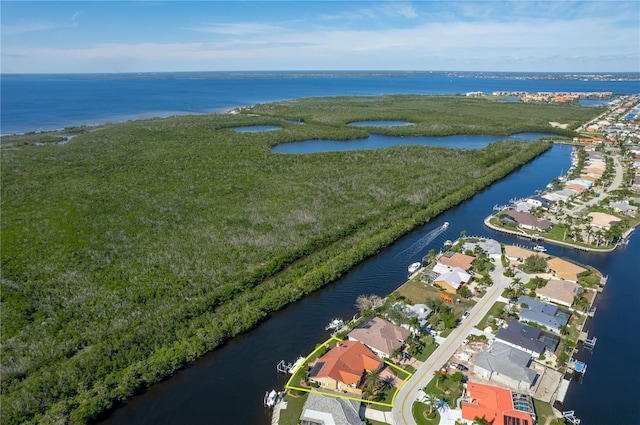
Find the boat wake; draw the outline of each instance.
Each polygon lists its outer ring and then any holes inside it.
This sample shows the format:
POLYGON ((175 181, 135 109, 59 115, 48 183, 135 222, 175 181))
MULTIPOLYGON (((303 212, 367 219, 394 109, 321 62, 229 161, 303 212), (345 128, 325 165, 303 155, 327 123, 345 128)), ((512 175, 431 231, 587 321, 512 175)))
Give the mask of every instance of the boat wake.
POLYGON ((445 222, 442 226, 437 227, 437 228, 432 230, 418 240, 409 247, 398 254, 397 257, 411 257, 423 250, 427 246, 441 234, 447 230, 449 223, 445 222))

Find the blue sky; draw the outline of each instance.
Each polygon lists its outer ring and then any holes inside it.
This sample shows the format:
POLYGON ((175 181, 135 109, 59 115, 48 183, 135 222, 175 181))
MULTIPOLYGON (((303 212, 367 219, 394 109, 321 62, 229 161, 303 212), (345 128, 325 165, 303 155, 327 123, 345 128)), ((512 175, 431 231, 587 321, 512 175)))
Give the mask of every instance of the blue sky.
POLYGON ((420 1, 412 2, 352 1, 209 1, 181 2, 144 1, 138 2, 102 1, 18 1, 2 0, 1 5, 1 69, 3 73, 130 72, 256 70, 439 70, 569 72, 640 72, 640 1, 420 1))

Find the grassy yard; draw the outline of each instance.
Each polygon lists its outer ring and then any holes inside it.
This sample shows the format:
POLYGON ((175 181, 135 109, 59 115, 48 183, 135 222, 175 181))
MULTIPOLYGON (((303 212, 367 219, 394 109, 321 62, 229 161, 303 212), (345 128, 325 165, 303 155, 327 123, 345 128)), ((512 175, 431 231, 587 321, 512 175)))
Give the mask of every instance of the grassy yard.
POLYGON ((279 425, 298 425, 300 417, 302 413, 303 407, 308 397, 308 393, 304 393, 300 395, 293 396, 290 391, 288 391, 284 398, 287 403, 287 408, 280 411, 280 416, 279 425))
POLYGON ((548 403, 541 401, 542 400, 533 399, 535 412, 537 417, 537 423, 544 425, 549 418, 553 419, 555 416, 553 412, 552 406, 548 403))
POLYGON ((435 417, 430 420, 426 418, 431 407, 421 402, 415 402, 412 408, 413 416, 415 420, 418 425, 434 425, 438 424, 440 420, 440 416, 436 409, 433 409, 433 413, 435 413, 435 417))
MULTIPOLYGON (((411 352, 411 355, 418 360, 422 362, 423 362, 436 350, 439 345, 438 344, 434 342, 435 343, 426 343, 421 352, 411 352)), ((429 339, 432 337, 423 336, 423 338, 427 338, 429 339)))
POLYGON ((451 408, 454 408, 457 400, 462 396, 463 386, 462 382, 456 380, 454 375, 462 377, 462 373, 456 371, 454 374, 450 374, 434 377, 427 385, 424 390, 428 394, 432 394, 440 399, 444 399, 451 408))
POLYGON ((490 309, 480 322, 476 325, 477 328, 482 330, 483 329, 488 325, 488 320, 489 316, 498 317, 502 311, 506 303, 502 302, 496 302, 490 309))
MULTIPOLYGON (((427 300, 432 299, 440 299, 440 295, 445 292, 439 289, 421 282, 417 276, 396 291, 399 295, 405 298, 413 304, 426 303, 427 300)), ((475 305, 475 301, 463 298, 459 296, 450 294, 454 301, 453 303, 449 303, 448 306, 452 308, 455 314, 460 317, 464 312, 475 305), (454 300, 460 300, 459 304, 454 300)))

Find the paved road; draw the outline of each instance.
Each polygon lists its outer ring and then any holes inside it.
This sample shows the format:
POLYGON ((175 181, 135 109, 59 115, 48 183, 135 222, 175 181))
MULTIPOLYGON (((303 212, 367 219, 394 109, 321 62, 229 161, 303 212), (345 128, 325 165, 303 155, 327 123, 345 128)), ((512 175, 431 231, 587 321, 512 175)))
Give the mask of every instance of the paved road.
POLYGON ((618 189, 621 185, 623 180, 624 174, 624 169, 622 165, 617 157, 613 157, 614 164, 615 170, 615 176, 610 186, 606 189, 602 191, 600 196, 593 198, 585 203, 574 208, 574 212, 582 209, 586 209, 591 206, 601 203, 605 199, 607 198, 609 193, 618 189))
POLYGON ((394 425, 416 425, 412 412, 412 406, 420 389, 424 388, 434 376, 434 372, 440 369, 455 352, 465 338, 470 334, 473 327, 479 322, 508 286, 512 279, 503 276, 504 269, 498 265, 491 274, 494 283, 487 292, 470 311, 470 316, 463 321, 446 339, 405 384, 397 394, 392 411, 394 425))

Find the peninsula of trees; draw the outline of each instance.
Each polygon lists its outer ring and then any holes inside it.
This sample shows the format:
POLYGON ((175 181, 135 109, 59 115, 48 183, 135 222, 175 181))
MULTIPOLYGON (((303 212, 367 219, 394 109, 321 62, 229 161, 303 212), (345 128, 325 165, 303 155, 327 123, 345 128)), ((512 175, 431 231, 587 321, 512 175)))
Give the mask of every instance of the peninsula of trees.
POLYGON ((254 326, 269 313, 327 284, 406 233, 501 178, 549 148, 550 141, 503 141, 475 151, 421 146, 401 146, 386 149, 287 155, 270 152, 276 144, 311 139, 351 139, 365 137, 371 129, 346 125, 355 120, 407 120, 415 125, 399 127, 375 127, 376 132, 395 135, 508 134, 533 130, 572 136, 571 130, 599 113, 600 109, 572 106, 514 104, 452 96, 384 96, 380 97, 314 98, 258 105, 224 114, 174 117, 104 125, 97 129, 72 129, 77 135, 65 145, 54 144, 58 136, 38 133, 12 137, 2 150, 1 283, 2 423, 85 423, 145 386, 161 380, 189 362, 254 326), (280 131, 238 134, 232 127, 247 125, 279 125, 280 131), (550 121, 568 124, 566 130, 550 126, 550 121))

